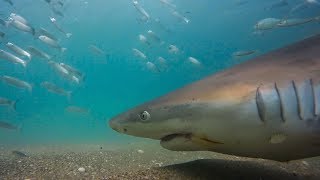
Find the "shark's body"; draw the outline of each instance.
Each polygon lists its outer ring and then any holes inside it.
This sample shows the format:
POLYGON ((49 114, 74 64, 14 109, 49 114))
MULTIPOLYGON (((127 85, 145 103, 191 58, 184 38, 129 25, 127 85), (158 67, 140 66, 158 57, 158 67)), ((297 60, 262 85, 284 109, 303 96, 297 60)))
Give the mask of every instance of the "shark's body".
POLYGON ((263 158, 284 161, 316 156, 320 155, 320 35, 318 35, 261 56, 191 84, 169 94, 137 107, 116 117, 110 121, 110 126, 117 131, 131 135, 156 139, 161 139, 161 145, 167 149, 176 150, 206 150, 242 156, 263 158))

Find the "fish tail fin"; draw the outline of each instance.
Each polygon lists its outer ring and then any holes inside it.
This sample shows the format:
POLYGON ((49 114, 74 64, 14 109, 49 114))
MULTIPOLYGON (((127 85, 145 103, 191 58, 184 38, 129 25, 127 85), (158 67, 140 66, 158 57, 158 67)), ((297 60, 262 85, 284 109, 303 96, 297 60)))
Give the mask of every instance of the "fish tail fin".
POLYGON ((17 102, 21 101, 19 99, 14 101, 10 104, 11 109, 15 111, 16 111, 16 106, 17 102))
POLYGON ((73 92, 71 91, 67 91, 67 94, 66 94, 68 102, 71 102, 71 100, 73 92))
POLYGON ((35 28, 31 27, 32 35, 36 37, 36 33, 37 35, 35 28))
POLYGON ((5 21, 5 27, 8 28, 11 23, 11 21, 7 20, 9 21, 5 21))
POLYGON ((16 127, 16 131, 20 133, 23 131, 23 123, 21 121, 20 124, 16 127))
POLYGON ((29 60, 28 61, 29 63, 32 59, 32 55, 30 54, 31 55, 27 56, 29 60))
POLYGON ((31 85, 27 88, 30 93, 32 93, 33 89, 32 85, 31 85))
POLYGON ((72 33, 66 33, 66 37, 69 38, 72 36, 72 33))

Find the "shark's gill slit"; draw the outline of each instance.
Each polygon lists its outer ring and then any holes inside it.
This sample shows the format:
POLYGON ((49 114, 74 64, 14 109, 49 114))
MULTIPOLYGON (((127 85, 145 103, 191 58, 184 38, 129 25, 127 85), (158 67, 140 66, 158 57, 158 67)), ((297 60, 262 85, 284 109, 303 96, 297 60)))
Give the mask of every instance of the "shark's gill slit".
POLYGON ((311 77, 310 81, 312 93, 313 107, 313 113, 314 117, 317 116, 316 110, 317 108, 316 97, 314 83, 312 78, 311 77))
POLYGON ((278 98, 280 103, 280 115, 283 123, 284 122, 286 121, 286 120, 284 116, 284 103, 280 95, 280 91, 277 85, 277 83, 275 83, 274 86, 277 93, 278 98))
POLYGON ((298 95, 297 88, 296 84, 294 80, 292 80, 292 82, 296 98, 297 102, 297 108, 300 121, 301 120, 303 120, 301 112, 301 103, 298 95))
POLYGON ((263 98, 260 91, 260 86, 259 86, 256 91, 256 104, 259 117, 259 119, 263 122, 265 122, 265 107, 264 103, 263 98))

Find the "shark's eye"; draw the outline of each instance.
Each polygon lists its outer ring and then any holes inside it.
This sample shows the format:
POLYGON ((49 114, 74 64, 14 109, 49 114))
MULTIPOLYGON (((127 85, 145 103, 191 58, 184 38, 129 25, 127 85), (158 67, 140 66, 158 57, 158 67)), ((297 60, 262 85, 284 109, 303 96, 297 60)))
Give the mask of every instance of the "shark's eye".
POLYGON ((143 111, 139 116, 142 121, 145 121, 149 120, 151 116, 150 115, 147 111, 143 111))

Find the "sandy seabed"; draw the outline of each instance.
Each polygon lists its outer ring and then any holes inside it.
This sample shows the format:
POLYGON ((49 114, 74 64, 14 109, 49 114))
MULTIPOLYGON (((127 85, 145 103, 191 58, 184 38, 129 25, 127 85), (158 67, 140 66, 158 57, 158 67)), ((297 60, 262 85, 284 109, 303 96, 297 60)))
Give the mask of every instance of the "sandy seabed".
POLYGON ((230 179, 243 180, 254 179, 258 180, 281 179, 320 179, 320 157, 293 161, 286 163, 277 162, 268 160, 245 158, 220 154, 212 152, 174 152, 163 149, 157 142, 137 142, 133 143, 119 144, 88 145, 84 144, 80 145, 22 146, 17 147, 0 145, 0 179, 31 179, 29 180, 48 179, 60 180, 67 179, 122 179, 126 180, 155 179, 179 179, 183 180, 194 179, 230 179), (29 157, 20 157, 12 153, 13 149, 26 153, 29 157))

